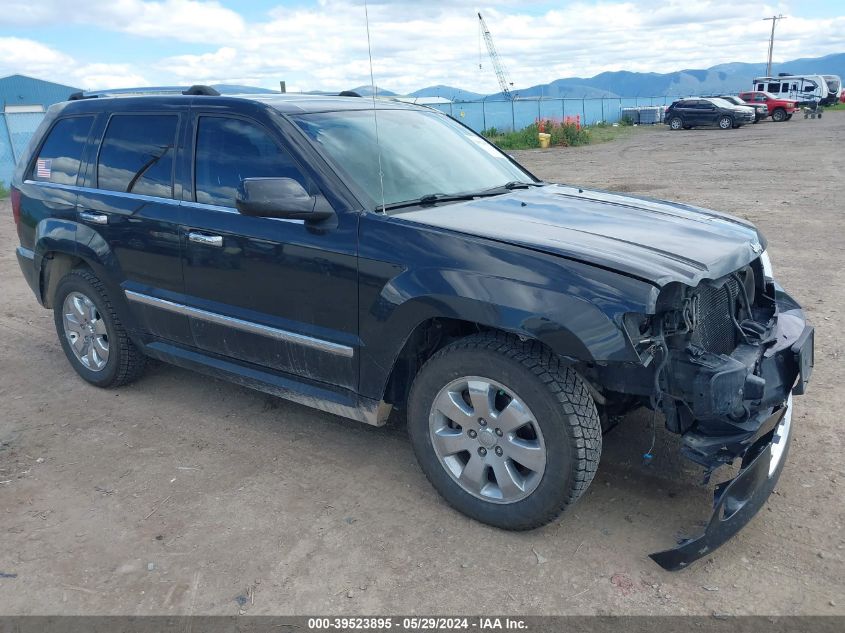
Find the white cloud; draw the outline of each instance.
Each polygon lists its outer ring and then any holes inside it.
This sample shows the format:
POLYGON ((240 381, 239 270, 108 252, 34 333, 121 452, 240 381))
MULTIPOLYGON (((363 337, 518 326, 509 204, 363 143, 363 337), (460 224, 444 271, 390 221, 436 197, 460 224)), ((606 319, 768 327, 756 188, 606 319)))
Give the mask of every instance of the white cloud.
POLYGON ((118 64, 96 63, 75 67, 70 72, 74 79, 73 83, 86 89, 119 88, 149 85, 148 80, 131 66, 127 64, 118 64))
MULTIPOLYGON (((363 3, 356 0, 322 0, 314 4, 273 8, 264 20, 248 23, 238 14, 217 2, 198 0, 117 0, 113 2, 78 0, 72 13, 55 0, 43 0, 38 5, 11 0, 13 5, 0 20, 34 25, 67 19, 84 37, 84 23, 149 38, 150 43, 164 39, 192 43, 195 52, 155 60, 146 52, 136 64, 101 64, 110 52, 92 46, 85 62, 71 72, 94 87, 144 79, 156 84, 243 83, 277 88, 279 80, 286 80, 289 89, 339 89, 370 83, 363 3)), ((588 77, 607 70, 668 71, 686 68, 704 68, 729 61, 765 62, 769 25, 762 17, 781 12, 791 17, 778 24, 775 60, 817 56, 844 50, 837 33, 845 32, 845 14, 827 18, 800 18, 801 5, 793 1, 764 5, 723 0, 667 0, 662 3, 640 0, 577 1, 546 10, 503 0, 488 1, 482 9, 501 57, 518 88, 569 76, 588 77)), ((420 2, 371 0, 369 9, 375 83, 400 93, 433 84, 450 84, 483 93, 499 90, 486 50, 480 43, 475 5, 465 0, 420 2)), ((32 63, 19 56, 11 62, 0 53, 0 68, 38 66, 38 60, 57 55, 57 67, 70 68, 62 53, 41 45, 32 63)))
POLYGON ((244 34, 245 22, 238 13, 224 7, 218 2, 211 0, 167 0, 157 1, 135 0, 76 0, 70 7, 67 0, 41 0, 37 3, 26 0, 6 0, 4 9, 0 17, 0 25, 15 26, 37 26, 49 24, 78 25, 92 25, 107 29, 148 37, 172 38, 179 41, 202 43, 219 43, 244 34))
POLYGON ((48 78, 59 77, 60 73, 72 64, 72 59, 68 56, 43 44, 29 39, 13 37, 0 37, 0 76, 19 73, 28 74, 48 78))
POLYGON ((148 84, 147 79, 130 66, 125 64, 110 64, 106 63, 80 64, 69 56, 34 40, 11 37, 0 37, 0 76, 19 73, 86 89, 128 87, 148 84))

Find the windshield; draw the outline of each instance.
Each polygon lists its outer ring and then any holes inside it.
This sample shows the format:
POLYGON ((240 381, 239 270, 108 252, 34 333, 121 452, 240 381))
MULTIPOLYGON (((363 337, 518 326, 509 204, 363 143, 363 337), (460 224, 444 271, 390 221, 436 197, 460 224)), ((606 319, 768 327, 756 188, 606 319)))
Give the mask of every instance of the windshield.
POLYGON ((534 179, 486 141, 443 114, 422 110, 382 109, 376 111, 384 194, 383 201, 379 176, 379 156, 373 110, 342 111, 297 115, 291 118, 323 151, 335 168, 353 182, 362 193, 369 197, 373 207, 411 201, 434 194, 445 196, 491 189, 515 182, 534 183, 534 179))
POLYGON ((722 98, 710 98, 709 101, 720 107, 727 108, 732 108, 736 105, 722 98))
POLYGON ((841 83, 840 79, 836 76, 824 76, 828 87, 829 92, 833 94, 838 95, 841 87, 841 83))

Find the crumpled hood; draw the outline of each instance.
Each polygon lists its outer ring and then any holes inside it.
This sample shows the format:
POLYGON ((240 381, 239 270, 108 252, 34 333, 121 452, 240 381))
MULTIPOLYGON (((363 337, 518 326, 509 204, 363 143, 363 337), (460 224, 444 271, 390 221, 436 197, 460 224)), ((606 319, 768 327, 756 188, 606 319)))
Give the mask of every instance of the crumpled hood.
POLYGON ((764 239, 753 225, 736 217, 682 204, 559 185, 547 185, 498 196, 457 203, 439 205, 403 213, 396 218, 526 247, 607 268, 648 281, 658 286, 676 281, 695 286, 704 278, 719 278, 747 264, 757 258, 765 245, 764 239))

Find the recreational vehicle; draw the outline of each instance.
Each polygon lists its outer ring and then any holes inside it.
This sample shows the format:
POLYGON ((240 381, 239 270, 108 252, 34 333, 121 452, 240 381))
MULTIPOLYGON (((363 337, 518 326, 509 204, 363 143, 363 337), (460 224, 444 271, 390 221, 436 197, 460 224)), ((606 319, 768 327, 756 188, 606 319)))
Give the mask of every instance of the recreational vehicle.
MULTIPOLYGON (((822 75, 791 75, 784 72, 775 77, 758 77, 753 80, 753 89, 759 91, 766 91, 777 97, 796 101, 803 105, 815 102, 825 105, 834 104, 839 92, 832 94, 827 80, 822 75)), ((838 77, 831 76, 837 84, 841 83, 838 77)))

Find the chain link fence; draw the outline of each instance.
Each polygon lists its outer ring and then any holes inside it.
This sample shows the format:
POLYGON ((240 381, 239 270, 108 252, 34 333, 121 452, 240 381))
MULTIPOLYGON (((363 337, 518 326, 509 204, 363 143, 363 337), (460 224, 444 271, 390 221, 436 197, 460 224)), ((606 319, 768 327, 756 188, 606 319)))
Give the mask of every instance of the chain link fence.
POLYGON ((26 149, 30 139, 45 115, 43 112, 22 112, 18 113, 0 112, 0 180, 7 189, 10 182, 17 162, 26 149))

